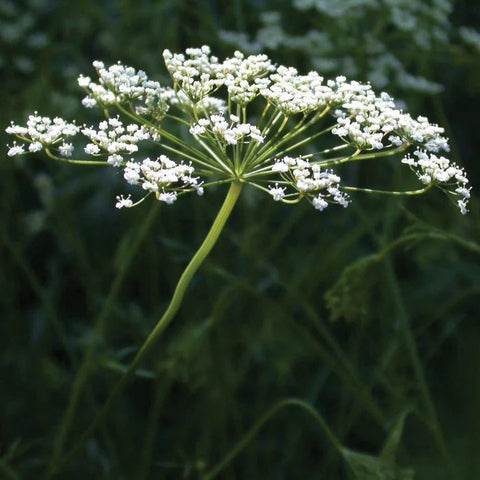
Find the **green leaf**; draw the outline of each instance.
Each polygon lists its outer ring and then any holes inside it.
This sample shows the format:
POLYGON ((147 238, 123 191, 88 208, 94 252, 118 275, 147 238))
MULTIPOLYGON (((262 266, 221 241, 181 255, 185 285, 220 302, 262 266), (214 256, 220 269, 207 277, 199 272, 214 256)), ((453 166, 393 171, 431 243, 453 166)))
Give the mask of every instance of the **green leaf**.
POLYGON ((415 477, 413 469, 400 467, 396 463, 395 458, 403 431, 406 418, 410 411, 408 408, 400 414, 400 415, 390 430, 386 441, 381 451, 379 456, 356 452, 344 447, 341 449, 343 457, 353 473, 356 480, 411 480, 415 477))
POLYGON ((344 448, 342 448, 342 453, 345 460, 349 466, 356 480, 412 480, 414 477, 414 472, 412 469, 399 467, 392 463, 379 457, 372 455, 360 453, 344 448))
POLYGON ((374 270, 379 258, 375 255, 368 255, 360 258, 346 267, 337 281, 325 294, 326 305, 330 312, 331 320, 333 321, 343 318, 348 321, 360 320, 366 316, 371 289, 375 281, 376 277, 374 270))

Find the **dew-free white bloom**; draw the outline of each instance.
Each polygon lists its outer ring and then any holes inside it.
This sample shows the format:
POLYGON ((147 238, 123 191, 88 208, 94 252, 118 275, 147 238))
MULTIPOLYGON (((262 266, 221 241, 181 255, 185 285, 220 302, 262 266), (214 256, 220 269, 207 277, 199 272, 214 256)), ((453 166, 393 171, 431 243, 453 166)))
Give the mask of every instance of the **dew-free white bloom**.
MULTIPOLYGON (((84 103, 108 111, 107 118, 96 125, 79 127, 58 118, 52 120, 37 114, 30 116, 25 127, 12 124, 6 131, 24 143, 11 145, 8 156, 44 149, 51 158, 77 163, 92 163, 109 165, 123 169, 123 178, 143 196, 152 194, 160 201, 171 204, 181 195, 192 191, 201 196, 207 188, 220 183, 239 182, 253 186, 268 194, 274 201, 291 204, 307 199, 320 212, 332 203, 345 207, 350 203, 349 191, 376 192, 369 186, 351 186, 343 184, 338 168, 351 162, 364 161, 377 162, 379 168, 387 167, 382 157, 397 158, 414 172, 419 184, 419 189, 395 193, 409 195, 422 193, 436 185, 450 195, 462 212, 466 213, 470 190, 465 172, 442 154, 450 150, 443 129, 422 116, 414 118, 399 108, 387 93, 377 94, 369 84, 349 80, 343 75, 326 81, 318 72, 299 73, 295 68, 273 64, 264 54, 246 56, 238 51, 223 61, 212 55, 208 45, 176 53, 165 50, 163 55, 173 86, 164 86, 148 78, 145 72, 118 63, 109 67, 98 61, 93 62, 99 81, 81 75, 77 82, 87 93, 84 103), (95 158, 94 162, 73 159, 74 143, 66 140, 80 132, 88 140, 82 151, 95 158), (143 141, 159 150, 155 159, 142 154, 143 141)), ((130 197, 117 198, 117 208, 136 205, 130 197)))
MULTIPOLYGON (((377 89, 394 86, 402 90, 411 90, 428 94, 434 94, 442 90, 442 85, 408 71, 411 67, 441 48, 448 47, 451 42, 450 14, 453 7, 453 0, 341 0, 294 0, 290 2, 294 8, 300 10, 311 26, 306 29, 304 23, 296 35, 292 32, 292 28, 284 29, 290 20, 277 11, 268 11, 258 14, 261 26, 252 40, 244 32, 220 31, 220 36, 226 43, 251 53, 267 50, 287 51, 307 58, 313 68, 330 76, 341 73, 354 78, 362 71, 377 89), (413 50, 403 48, 407 44, 416 46, 413 50), (362 25, 360 29, 352 29, 351 25, 362 25)), ((458 30, 464 41, 473 46, 478 46, 480 35, 472 29, 462 29, 458 30)))
POLYGON ((15 141, 13 145, 13 146, 10 147, 7 154, 11 157, 14 156, 21 155, 25 153, 24 147, 21 145, 17 145, 15 141))
POLYGON ((88 154, 97 154, 103 151, 109 154, 108 163, 117 166, 121 164, 120 154, 131 154, 138 151, 137 143, 150 139, 150 135, 144 127, 134 123, 125 126, 118 116, 101 122, 96 130, 93 126, 83 128, 82 132, 92 143, 87 144, 84 151, 88 154))
POLYGON ((117 203, 116 201, 115 207, 118 209, 126 208, 130 208, 133 204, 133 202, 131 199, 131 194, 126 197, 122 196, 124 195, 120 195, 116 197, 117 203))
POLYGON ((72 143, 62 143, 59 147, 59 154, 65 157, 71 157, 73 152, 74 148, 72 143))
MULTIPOLYGON (((16 125, 12 122, 6 129, 6 133, 16 135, 17 138, 28 144, 28 150, 31 152, 38 152, 44 148, 48 148, 66 140, 67 139, 76 135, 80 129, 74 122, 70 123, 58 117, 52 118, 39 116, 36 111, 34 114, 29 116, 27 122, 26 127, 16 125)), ((14 150, 10 149, 8 155, 13 156, 24 152, 26 145, 19 145, 14 150), (20 152, 20 148, 24 151, 20 152)))
POLYGON ((277 182, 274 186, 269 186, 269 192, 272 196, 274 200, 275 201, 279 201, 283 198, 285 197, 285 192, 286 188, 284 187, 279 187, 277 182))

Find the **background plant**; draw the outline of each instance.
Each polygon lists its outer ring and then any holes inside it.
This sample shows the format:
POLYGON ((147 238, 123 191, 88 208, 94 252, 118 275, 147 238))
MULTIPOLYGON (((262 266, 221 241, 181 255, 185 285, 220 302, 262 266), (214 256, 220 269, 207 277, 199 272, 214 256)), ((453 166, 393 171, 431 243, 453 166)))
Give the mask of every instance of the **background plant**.
MULTIPOLYGON (((315 216, 307 205, 292 209, 261 199, 254 193, 245 196, 219 244, 192 287, 195 302, 186 302, 178 323, 158 348, 165 354, 151 359, 116 406, 102 433, 92 441, 64 477, 133 478, 147 464, 150 478, 194 477, 223 456, 278 399, 293 396, 305 399, 321 413, 337 437, 353 451, 375 454, 381 450, 392 420, 412 402, 421 414, 407 416, 398 463, 415 468, 417 478, 446 478, 441 452, 422 419, 430 418, 399 323, 406 315, 411 323, 424 376, 453 461, 462 478, 477 477, 478 414, 476 299, 478 295, 478 255, 469 239, 478 239, 478 203, 475 192, 470 216, 460 218, 455 210, 438 209, 445 199, 434 194, 415 203, 392 201, 378 209, 377 199, 362 198, 350 209, 315 216), (323 295, 342 277, 341 272, 362 255, 379 255, 356 269, 373 283, 360 297, 355 323, 329 323, 323 295), (257 211, 261 200, 262 222, 248 221, 257 211), (368 400, 372 397, 383 407, 384 419, 368 400), (157 417, 161 428, 153 435, 157 417)), ((108 302, 110 312, 92 368, 93 375, 71 434, 79 434, 161 312, 182 268, 202 238, 221 198, 215 195, 203 202, 182 200, 171 214, 166 208, 149 211, 146 204, 121 216, 110 207, 122 179, 96 171, 88 173, 35 159, 17 163, 2 161, 2 328, 1 423, 2 463, 6 475, 36 478, 44 471, 79 360, 90 340, 95 315, 108 302)), ((60 71, 86 72, 92 58, 131 63, 160 79, 159 47, 175 50, 208 42, 217 52, 232 52, 216 38, 216 29, 241 30, 233 9, 209 3, 192 10, 188 2, 96 3, 47 2, 37 11, 42 20, 37 24, 51 41, 36 69, 29 75, 14 73, 9 61, 4 68, 5 101, 16 108, 1 110, 5 127, 10 119, 20 122, 34 104, 44 115, 59 113, 66 117, 79 92, 59 75, 60 71), (54 101, 44 92, 54 92, 72 102, 54 101), (169 18, 160 29, 158 18, 169 18)), ((345 463, 328 449, 332 446, 301 412, 285 409, 269 421, 223 475, 283 478, 325 475, 343 478, 345 463)), ((446 88, 438 97, 452 127, 454 141, 474 184, 479 172, 473 159, 479 143, 474 133, 478 71, 474 67, 475 49, 456 46, 450 56, 424 57, 427 64, 438 65, 432 78, 446 88)), ((458 2, 449 19, 453 27, 479 24, 468 2, 458 2)), ((258 8, 273 9, 266 3, 254 10, 240 1, 235 6, 243 15, 245 29, 254 34, 258 8)), ((417 110, 446 126, 434 100, 421 100, 417 110)), ((25 50, 24 46, 2 43, 9 56, 25 50)), ((373 182, 374 171, 363 174, 373 182)), ((406 93, 401 96, 412 106, 406 93)))

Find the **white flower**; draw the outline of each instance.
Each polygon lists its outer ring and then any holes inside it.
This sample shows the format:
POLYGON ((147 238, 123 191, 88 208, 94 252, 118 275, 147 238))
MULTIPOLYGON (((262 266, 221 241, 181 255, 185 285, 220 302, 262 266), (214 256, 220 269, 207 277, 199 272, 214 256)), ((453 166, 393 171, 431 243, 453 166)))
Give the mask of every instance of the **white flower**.
POLYGON ((128 183, 133 185, 138 183, 140 179, 140 165, 134 161, 130 161, 126 163, 124 170, 124 177, 125 179, 128 183))
POLYGON ((100 153, 100 149, 97 145, 90 143, 84 147, 85 154, 92 155, 100 153))
POLYGON ((320 211, 322 211, 328 207, 328 203, 321 195, 317 195, 319 196, 314 197, 312 201, 314 208, 320 211))
POLYGON ((87 108, 92 108, 96 106, 97 105, 97 101, 92 97, 91 96, 87 96, 82 99, 82 104, 87 108))
MULTIPOLYGON (((174 86, 164 87, 148 78, 145 72, 118 63, 107 67, 100 61, 93 62, 99 78, 96 82, 85 76, 78 77, 78 84, 86 90, 85 107, 97 106, 109 112, 117 107, 131 123, 127 124, 118 116, 110 116, 96 125, 79 127, 60 118, 41 117, 36 113, 28 118, 26 126, 11 125, 5 130, 24 143, 9 147, 8 156, 35 151, 45 148, 50 156, 71 157, 74 145, 68 139, 80 132, 86 137, 85 154, 105 157, 105 164, 123 168, 123 179, 146 195, 153 193, 158 200, 171 204, 184 192, 195 192, 201 196, 207 186, 226 181, 237 181, 254 185, 267 192, 278 202, 293 204, 305 198, 318 210, 324 210, 331 203, 345 207, 351 202, 345 190, 373 191, 366 188, 341 186, 341 177, 329 167, 338 167, 351 161, 400 155, 422 185, 418 193, 436 185, 455 197, 462 213, 466 213, 470 190, 465 172, 442 155, 450 150, 443 129, 422 116, 415 118, 397 107, 393 99, 385 93, 376 94, 370 85, 339 76, 326 81, 316 71, 301 75, 295 68, 276 66, 263 54, 246 56, 238 51, 222 62, 212 55, 209 47, 186 49, 185 54, 175 54, 165 49, 163 56, 174 86), (164 155, 140 160, 131 157, 141 151, 142 141, 150 140, 168 152, 175 152, 178 161, 164 155), (249 104, 254 98, 260 114, 252 120, 249 104), (186 144, 185 125, 196 141, 193 145, 186 144), (171 106, 177 111, 161 124, 171 106), (182 129, 168 129, 176 121, 182 129), (214 180, 204 184, 203 177, 214 180), (325 141, 320 135, 330 135, 325 141)), ((126 207, 131 198, 118 197, 118 208, 126 207)), ((276 23, 274 15, 269 21, 276 23)), ((325 37, 316 37, 319 42, 325 37)))
POLYGON ((82 133, 92 141, 92 143, 96 148, 89 146, 89 151, 85 150, 87 154, 95 154, 100 153, 102 149, 109 154, 109 163, 115 164, 121 161, 114 154, 126 153, 131 154, 138 151, 137 143, 150 139, 150 135, 145 127, 134 124, 124 125, 118 116, 104 121, 100 122, 97 129, 92 126, 83 128, 82 133))
POLYGON ((37 152, 42 150, 43 148, 43 147, 42 143, 38 141, 34 141, 28 146, 28 150, 31 152, 37 152))
POLYGON ((78 85, 83 88, 87 88, 90 85, 91 81, 90 77, 82 75, 81 74, 78 78, 78 85))
POLYGON ((157 199, 168 204, 172 204, 176 201, 177 197, 175 193, 176 192, 163 192, 159 194, 158 193, 157 199))
POLYGON ((192 135, 200 135, 205 133, 205 128, 202 126, 198 124, 196 124, 190 128, 189 131, 192 135))
POLYGON ((51 146, 57 143, 77 134, 80 129, 73 123, 69 123, 58 117, 52 119, 48 117, 40 117, 36 111, 34 114, 29 116, 27 122, 26 127, 17 126, 12 123, 6 130, 7 133, 17 135, 24 139, 29 140, 33 146, 31 151, 40 151, 39 145, 51 146))
POLYGON ((65 157, 71 157, 74 149, 73 145, 70 143, 62 143, 59 148, 60 155, 64 156, 65 157))
POLYGON ((107 157, 107 163, 115 167, 117 167, 121 166, 123 162, 123 158, 121 155, 117 154, 112 154, 107 157))
POLYGON ((467 213, 468 213, 467 204, 466 200, 459 200, 458 199, 457 204, 460 209, 461 214, 464 215, 467 213))
POLYGON ((470 199, 470 194, 471 186, 470 188, 466 188, 462 186, 463 187, 460 187, 456 188, 455 192, 462 196, 466 199, 470 199))
POLYGON ((128 208, 132 206, 133 204, 133 200, 132 202, 131 197, 129 194, 126 198, 122 195, 116 197, 117 202, 116 202, 115 206, 117 209, 128 208))
POLYGON ((25 154, 24 146, 20 145, 16 145, 15 141, 13 145, 13 146, 9 148, 7 155, 11 157, 13 156, 25 154))
POLYGON ((275 202, 276 201, 280 201, 285 196, 285 192, 286 188, 284 187, 279 187, 277 182, 274 187, 270 186, 269 187, 269 192, 272 196, 275 202))

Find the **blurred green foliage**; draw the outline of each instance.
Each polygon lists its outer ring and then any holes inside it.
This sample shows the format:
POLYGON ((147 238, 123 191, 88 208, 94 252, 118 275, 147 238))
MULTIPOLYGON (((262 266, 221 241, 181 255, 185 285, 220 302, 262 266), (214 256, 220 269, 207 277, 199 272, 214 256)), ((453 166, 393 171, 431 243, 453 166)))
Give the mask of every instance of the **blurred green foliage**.
MULTIPOLYGON (((112 409, 106 422, 55 478, 129 479, 200 478, 212 469, 274 403, 291 396, 304 400, 319 413, 344 449, 344 458, 306 413, 286 407, 269 420, 217 478, 282 479, 308 478, 407 479, 456 479, 473 480, 480 477, 480 371, 478 305, 480 291, 478 178, 480 54, 472 45, 446 42, 412 60, 412 69, 419 61, 431 80, 443 85, 443 91, 430 96, 406 91, 400 93, 407 106, 446 127, 454 149, 451 156, 466 167, 474 187, 470 215, 463 217, 439 194, 402 201, 357 196, 348 210, 330 209, 320 215, 301 205, 290 208, 257 197, 256 192, 246 191, 209 259, 197 274, 179 314, 156 349, 112 409), (395 460, 376 455, 395 431, 395 460), (413 411, 399 427, 397 421, 407 408, 413 411)), ((201 242, 225 192, 200 198, 184 197, 173 208, 148 202, 131 211, 113 211, 112 200, 122 180, 108 171, 59 166, 34 156, 17 160, 5 157, 1 161, 0 292, 0 479, 43 479, 82 357, 103 314, 104 326, 66 445, 73 446, 164 309, 181 272, 201 242)), ((81 95, 75 80, 80 72, 91 74, 91 60, 122 61, 147 71, 152 79, 166 76, 160 54, 165 47, 174 51, 207 43, 220 57, 233 51, 218 33, 233 30, 255 38, 262 12, 276 11, 291 31, 323 28, 311 13, 295 10, 289 1, 98 0, 26 0, 22 2, 0 0, 0 62, 2 89, 1 125, 22 120, 28 111, 86 121, 92 113, 79 108, 81 95)), ((447 21, 452 36, 465 27, 479 28, 480 12, 474 1, 453 2, 447 21)), ((308 51, 266 49, 273 59, 308 70, 308 51)), ((360 183, 363 178, 399 185, 404 180, 392 165, 392 178, 381 178, 374 165, 349 174, 360 183)), ((401 55, 413 45, 388 43, 391 53, 401 55)))

